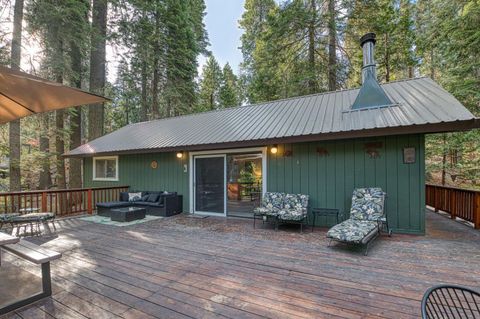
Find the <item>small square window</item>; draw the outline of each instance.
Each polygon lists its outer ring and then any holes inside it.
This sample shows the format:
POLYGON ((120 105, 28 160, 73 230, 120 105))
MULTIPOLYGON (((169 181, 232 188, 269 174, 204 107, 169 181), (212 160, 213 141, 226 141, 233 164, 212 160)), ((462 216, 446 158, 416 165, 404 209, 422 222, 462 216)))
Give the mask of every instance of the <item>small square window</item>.
POLYGON ((113 156, 111 157, 97 157, 93 158, 93 180, 104 181, 118 181, 118 156, 113 156))

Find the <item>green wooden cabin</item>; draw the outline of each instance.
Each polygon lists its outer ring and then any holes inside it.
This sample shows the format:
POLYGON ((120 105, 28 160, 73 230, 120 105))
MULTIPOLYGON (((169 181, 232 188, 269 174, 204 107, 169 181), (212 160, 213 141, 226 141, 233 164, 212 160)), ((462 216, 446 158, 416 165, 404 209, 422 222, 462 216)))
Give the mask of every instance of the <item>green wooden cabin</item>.
MULTIPOLYGON (((183 195, 183 212, 224 216, 251 217, 253 209, 265 191, 310 194, 310 208, 339 208, 348 217, 353 189, 359 187, 381 187, 387 194, 386 212, 392 229, 397 232, 419 234, 425 233, 425 134, 467 130, 479 127, 480 121, 450 94, 429 78, 410 79, 379 85, 376 80, 372 53, 374 41, 370 38, 363 45, 366 64, 363 69, 363 84, 360 88, 309 95, 263 103, 131 124, 70 151, 66 156, 84 158, 83 178, 85 187, 128 185, 131 190, 157 191, 162 190, 175 191, 183 195)), ((330 226, 334 220, 317 220, 317 225, 330 226)))

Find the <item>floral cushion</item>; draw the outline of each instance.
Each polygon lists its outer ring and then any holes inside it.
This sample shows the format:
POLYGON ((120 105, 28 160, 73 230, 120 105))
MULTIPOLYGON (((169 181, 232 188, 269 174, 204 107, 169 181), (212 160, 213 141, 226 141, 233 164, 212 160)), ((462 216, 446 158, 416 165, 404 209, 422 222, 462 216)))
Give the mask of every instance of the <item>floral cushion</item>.
POLYGON ((50 220, 55 218, 55 214, 50 212, 46 212, 42 213, 38 212, 40 213, 30 213, 22 215, 16 216, 13 219, 14 222, 31 221, 45 221, 50 220))
POLYGON ((0 223, 7 223, 12 221, 14 217, 19 216, 19 214, 17 213, 2 213, 4 214, 0 214, 0 223))
POLYGON ((281 209, 283 207, 283 203, 285 195, 284 193, 272 192, 266 192, 263 197, 261 206, 254 209, 254 212, 258 214, 267 215, 274 215, 276 216, 277 211, 281 209))
POLYGON ((345 242, 360 244, 371 233, 378 231, 378 223, 374 221, 366 221, 349 219, 345 221, 332 227, 327 233, 327 238, 329 238, 340 241, 345 242))
POLYGON ((281 221, 282 220, 301 221, 307 217, 306 209, 284 209, 279 211, 278 212, 278 217, 281 221))
POLYGON ((288 209, 306 209, 308 206, 309 195, 297 194, 285 194, 284 203, 283 208, 288 209))
POLYGON ((278 211, 278 210, 266 207, 258 207, 254 209, 254 212, 259 215, 261 215, 276 216, 278 211))
POLYGON ((384 204, 385 194, 381 188, 359 188, 354 190, 352 198, 352 204, 350 214, 350 218, 356 220, 361 220, 376 221, 383 216, 384 212, 384 204))
POLYGON ((308 195, 300 194, 285 194, 283 209, 278 212, 279 219, 284 220, 291 220, 298 221, 302 220, 306 217, 309 197, 308 195))

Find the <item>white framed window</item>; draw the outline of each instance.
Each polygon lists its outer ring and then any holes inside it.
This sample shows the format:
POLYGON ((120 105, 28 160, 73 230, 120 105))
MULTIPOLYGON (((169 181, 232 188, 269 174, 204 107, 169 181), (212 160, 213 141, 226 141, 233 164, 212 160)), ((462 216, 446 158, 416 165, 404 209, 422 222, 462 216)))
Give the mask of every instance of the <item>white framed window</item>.
POLYGON ((118 156, 108 156, 104 157, 93 157, 93 181, 118 181, 118 156))

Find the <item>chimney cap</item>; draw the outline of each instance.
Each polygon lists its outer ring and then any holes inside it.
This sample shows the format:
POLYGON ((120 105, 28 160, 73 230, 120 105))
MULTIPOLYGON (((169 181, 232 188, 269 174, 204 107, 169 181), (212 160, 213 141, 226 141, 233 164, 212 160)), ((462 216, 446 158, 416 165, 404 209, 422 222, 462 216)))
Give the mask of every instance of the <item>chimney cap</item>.
POLYGON ((362 48, 365 43, 370 41, 374 43, 375 45, 376 41, 376 34, 372 32, 368 33, 367 33, 361 37, 360 41, 360 45, 362 48))

